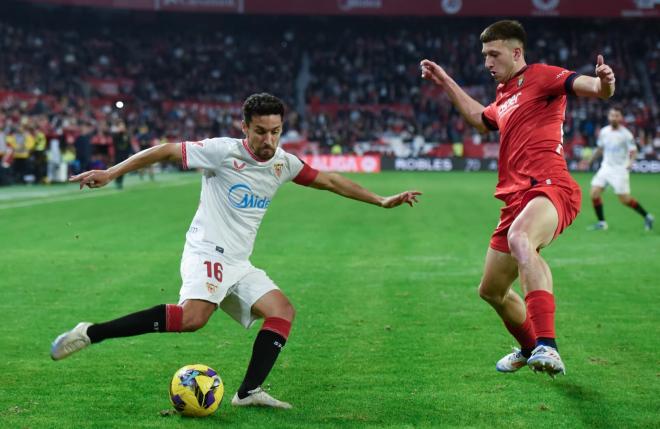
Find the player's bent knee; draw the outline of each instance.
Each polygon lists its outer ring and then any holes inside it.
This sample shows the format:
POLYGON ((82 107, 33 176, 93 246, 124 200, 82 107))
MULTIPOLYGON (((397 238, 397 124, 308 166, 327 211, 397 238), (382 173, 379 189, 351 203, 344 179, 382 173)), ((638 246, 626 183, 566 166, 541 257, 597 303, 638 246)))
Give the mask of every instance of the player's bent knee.
POLYGON ((291 303, 287 301, 287 303, 280 306, 275 310, 275 314, 270 317, 277 317, 288 320, 288 321, 293 322, 295 318, 296 313, 295 309, 291 303))
POLYGON ((182 329, 183 332, 194 332, 204 327, 208 321, 208 319, 202 315, 193 315, 187 318, 184 313, 182 329))
POLYGON ((618 195, 618 198, 621 203, 625 205, 629 205, 632 199, 632 197, 628 195, 618 195))
POLYGON ((527 233, 520 231, 510 230, 507 236, 508 243, 512 256, 520 263, 525 261, 525 255, 529 252, 530 246, 529 238, 527 233))
POLYGON ((494 306, 502 305, 504 300, 505 296, 498 292, 493 288, 482 282, 478 287, 478 291, 480 298, 494 306))

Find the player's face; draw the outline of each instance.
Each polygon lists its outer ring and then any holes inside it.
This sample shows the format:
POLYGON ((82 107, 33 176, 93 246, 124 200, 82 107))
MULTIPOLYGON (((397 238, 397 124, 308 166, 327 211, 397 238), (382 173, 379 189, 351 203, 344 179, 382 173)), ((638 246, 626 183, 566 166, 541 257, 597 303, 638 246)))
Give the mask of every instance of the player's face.
POLYGON ((508 81, 515 72, 516 63, 522 58, 522 48, 512 41, 496 40, 482 44, 482 54, 485 60, 485 66, 488 70, 493 78, 499 83, 508 81))
POLYGON ((611 126, 615 127, 615 128, 619 126, 622 122, 623 121, 623 117, 621 113, 617 110, 611 109, 608 114, 608 120, 611 126))
POLYGON ((278 146, 282 130, 282 119, 280 115, 272 114, 274 115, 253 116, 249 125, 243 122, 242 127, 244 133, 247 138, 248 144, 256 156, 263 160, 268 160, 273 157, 278 146))

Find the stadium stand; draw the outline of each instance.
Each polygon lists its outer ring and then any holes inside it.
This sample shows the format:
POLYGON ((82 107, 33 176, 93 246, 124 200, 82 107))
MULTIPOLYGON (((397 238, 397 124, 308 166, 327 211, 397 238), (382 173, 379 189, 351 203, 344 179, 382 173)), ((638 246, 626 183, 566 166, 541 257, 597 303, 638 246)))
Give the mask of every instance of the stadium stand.
MULTIPOLYGON (((37 5, 13 5, 12 9, 1 5, 0 32, 0 183, 59 180, 67 174, 91 166, 102 166, 112 161, 112 123, 123 120, 131 132, 135 149, 164 141, 194 140, 217 135, 240 136, 240 102, 250 93, 266 91, 285 99, 290 109, 283 143, 296 153, 380 153, 401 155, 496 157, 497 134, 479 135, 471 131, 446 99, 419 78, 418 62, 427 57, 438 61, 483 104, 492 101, 495 85, 483 68, 478 34, 490 21, 481 19, 333 17, 205 16, 194 14, 159 14, 80 9, 44 9, 37 5)), ((602 53, 617 75, 617 93, 613 101, 624 109, 627 124, 639 140, 640 156, 656 160, 660 151, 660 119, 656 97, 660 94, 658 29, 654 20, 598 20, 545 18, 524 20, 534 43, 528 47, 528 61, 561 64, 580 73, 591 74, 597 53, 602 53)), ((606 117, 607 104, 573 98, 569 103, 565 128, 565 147, 568 158, 587 158, 606 117)))

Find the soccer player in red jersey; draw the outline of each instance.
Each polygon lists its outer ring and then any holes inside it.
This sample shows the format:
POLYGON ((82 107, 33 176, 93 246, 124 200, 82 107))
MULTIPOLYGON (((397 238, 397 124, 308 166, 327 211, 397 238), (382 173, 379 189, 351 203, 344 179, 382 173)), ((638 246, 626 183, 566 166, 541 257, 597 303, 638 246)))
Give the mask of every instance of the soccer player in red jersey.
POLYGON ((571 224, 580 209, 581 191, 568 172, 562 149, 562 133, 567 94, 606 99, 613 95, 615 88, 613 71, 598 54, 594 77, 584 76, 559 67, 542 64, 527 64, 525 60, 526 32, 518 21, 504 20, 492 24, 483 31, 480 37, 486 68, 498 83, 495 101, 486 107, 469 96, 439 65, 426 59, 421 62, 422 77, 441 87, 468 123, 480 131, 500 130, 500 142, 497 185, 495 197, 504 201, 499 223, 492 236, 479 289, 479 295, 492 306, 521 347, 498 361, 496 369, 503 372, 514 372, 527 364, 532 370, 545 372, 552 376, 566 371, 557 349, 554 321, 555 309, 551 271, 539 252, 571 224), (519 276, 524 300, 510 288, 519 276))

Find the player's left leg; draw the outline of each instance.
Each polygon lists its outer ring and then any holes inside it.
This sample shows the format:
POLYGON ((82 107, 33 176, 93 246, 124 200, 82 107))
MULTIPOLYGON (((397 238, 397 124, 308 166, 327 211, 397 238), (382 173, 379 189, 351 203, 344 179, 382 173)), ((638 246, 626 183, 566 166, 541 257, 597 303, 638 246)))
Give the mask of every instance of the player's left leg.
POLYGON ((295 309, 285 295, 280 290, 276 289, 270 291, 258 299, 252 306, 252 313, 264 319, 264 323, 255 340, 251 358, 243 381, 232 401, 233 406, 266 406, 278 408, 292 408, 290 404, 277 400, 264 391, 260 387, 267 377, 274 365, 282 348, 286 343, 295 315, 295 309))
POLYGON ((644 226, 647 231, 649 231, 653 228, 654 216, 646 211, 636 199, 632 197, 629 193, 624 193, 622 194, 616 194, 620 202, 625 205, 631 208, 641 215, 644 219, 644 226))
POLYGON ((525 366, 535 346, 535 336, 531 322, 526 313, 524 301, 511 287, 518 275, 517 261, 509 254, 490 247, 487 252, 483 275, 479 287, 479 296, 493 307, 503 321, 505 326, 511 335, 520 343, 520 349, 515 349, 497 362, 496 369, 501 372, 514 372, 525 366))
POLYGON ((552 376, 566 371, 557 350, 554 321, 555 307, 551 272, 547 264, 540 255, 538 249, 548 245, 553 239, 559 223, 559 214, 550 199, 544 196, 537 196, 528 203, 512 224, 507 237, 512 256, 517 260, 521 286, 525 295, 528 315, 532 322, 537 339, 536 346, 527 364, 533 369, 547 372, 552 376))

